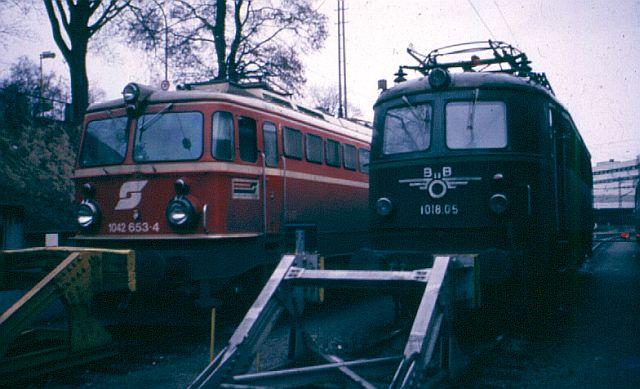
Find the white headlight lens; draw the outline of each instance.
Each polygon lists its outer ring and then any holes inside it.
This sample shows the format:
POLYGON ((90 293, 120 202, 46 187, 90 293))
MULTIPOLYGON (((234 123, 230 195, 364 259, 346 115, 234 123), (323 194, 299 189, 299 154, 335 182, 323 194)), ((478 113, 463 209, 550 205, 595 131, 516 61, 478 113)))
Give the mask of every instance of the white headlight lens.
POLYGON ((77 213, 77 223, 80 228, 87 229, 91 227, 95 224, 98 217, 98 211, 97 207, 93 204, 89 202, 82 202, 78 208, 77 213))
POLYGON ((138 98, 140 92, 138 87, 135 84, 131 83, 127 84, 123 90, 122 94, 123 94, 124 101, 128 103, 133 102, 138 98))
POLYGON ((169 214, 172 223, 177 224, 182 224, 187 220, 188 216, 185 210, 180 206, 176 206, 171 209, 170 214, 170 216, 169 214))
POLYGON ((196 217, 196 212, 192 203, 186 197, 178 196, 170 201, 166 210, 166 215, 168 223, 174 228, 181 230, 191 227, 195 221, 196 217))

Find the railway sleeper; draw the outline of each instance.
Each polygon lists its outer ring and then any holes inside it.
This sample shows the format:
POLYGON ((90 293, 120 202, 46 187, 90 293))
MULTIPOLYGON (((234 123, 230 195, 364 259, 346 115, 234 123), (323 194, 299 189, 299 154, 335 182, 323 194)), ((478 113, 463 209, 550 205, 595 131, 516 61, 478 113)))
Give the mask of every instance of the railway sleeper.
POLYGON ((457 307, 463 302, 470 306, 479 303, 476 255, 435 255, 432 267, 410 271, 340 270, 317 269, 314 265, 321 262, 317 254, 290 254, 283 257, 257 298, 229 340, 227 345, 193 381, 189 388, 284 387, 304 387, 341 382, 345 387, 374 388, 421 388, 441 385, 442 381, 453 377, 462 366, 453 327, 453 302, 457 307), (330 287, 391 289, 413 287, 423 291, 402 353, 346 360, 323 352, 312 341, 303 327, 302 313, 305 299, 303 295, 316 296, 312 291, 330 287), (287 361, 284 367, 263 371, 249 371, 256 362, 256 355, 281 315, 286 312, 290 315, 291 323, 287 361))
POLYGON ((90 302, 95 293, 109 290, 124 289, 135 290, 135 253, 128 250, 107 250, 56 247, 6 251, 0 252, 0 291, 27 290, 20 298, 0 316, 0 381, 5 385, 26 380, 56 371, 91 362, 115 355, 111 335, 91 313, 90 302), (42 316, 58 302, 62 302, 67 320, 53 320, 57 325, 47 325, 42 316))

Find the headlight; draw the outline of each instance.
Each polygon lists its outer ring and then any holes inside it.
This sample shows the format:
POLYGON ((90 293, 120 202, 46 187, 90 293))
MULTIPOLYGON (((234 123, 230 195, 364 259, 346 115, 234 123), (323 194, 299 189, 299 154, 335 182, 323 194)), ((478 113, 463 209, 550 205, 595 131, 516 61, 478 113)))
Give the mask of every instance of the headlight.
POLYGON ((95 203, 88 200, 82 201, 77 210, 77 223, 79 228, 84 231, 90 231, 95 229, 99 226, 100 220, 100 213, 99 209, 95 203))
POLYGON ((446 69, 440 68, 434 68, 429 74, 428 79, 429 83, 433 89, 443 89, 447 87, 450 81, 450 77, 449 73, 446 69))
POLYGON ((125 103, 129 104, 130 103, 135 103, 138 98, 140 94, 140 90, 138 86, 134 83, 128 83, 124 88, 122 92, 123 98, 125 102, 125 103))
POLYGON ((379 198, 376 202, 376 212, 381 216, 385 217, 391 214, 393 207, 391 201, 387 198, 379 198))
POLYGON ((496 193, 489 199, 489 204, 491 211, 497 215, 500 215, 507 211, 508 207, 508 200, 505 194, 500 193, 496 193))
POLYGON ((185 197, 178 196, 170 201, 166 209, 166 216, 168 224, 175 230, 182 231, 191 227, 196 223, 196 213, 195 208, 191 202, 185 197))

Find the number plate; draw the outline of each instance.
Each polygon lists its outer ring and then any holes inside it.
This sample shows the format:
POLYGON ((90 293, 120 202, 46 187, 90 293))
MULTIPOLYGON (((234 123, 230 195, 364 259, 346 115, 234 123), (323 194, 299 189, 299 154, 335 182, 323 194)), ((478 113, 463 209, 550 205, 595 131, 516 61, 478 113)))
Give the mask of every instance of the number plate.
POLYGON ((442 215, 446 216, 451 215, 456 215, 460 212, 457 204, 446 203, 448 204, 425 204, 420 206, 420 216, 437 216, 442 215))
POLYGON ((123 222, 119 223, 108 223, 108 233, 139 233, 158 232, 160 231, 160 227, 158 222, 153 223, 143 222, 130 222, 128 223, 123 222))

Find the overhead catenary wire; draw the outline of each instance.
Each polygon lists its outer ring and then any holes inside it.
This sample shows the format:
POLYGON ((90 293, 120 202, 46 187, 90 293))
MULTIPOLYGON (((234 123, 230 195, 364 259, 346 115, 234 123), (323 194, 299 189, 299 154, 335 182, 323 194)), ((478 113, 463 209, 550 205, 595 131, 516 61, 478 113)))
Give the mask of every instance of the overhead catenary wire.
POLYGON ((492 31, 487 24, 480 14, 478 10, 473 3, 472 0, 467 0, 467 1, 474 11, 476 15, 481 22, 489 33, 491 35, 492 39, 496 40, 496 38, 492 31))
MULTIPOLYGON (((351 96, 351 108, 355 107, 360 110, 364 107, 366 107, 373 104, 373 98, 375 100, 374 94, 370 95, 364 94, 360 92, 362 88, 351 88, 349 92, 351 96), (357 97, 354 99, 353 97, 357 97), (354 105, 354 101, 356 102, 354 105)), ((333 89, 336 87, 335 80, 335 76, 329 76, 325 73, 318 72, 310 68, 306 68, 304 73, 312 74, 314 80, 314 85, 331 85, 333 89)), ((367 110, 365 113, 369 113, 367 110)))
POLYGON ((509 23, 501 9, 496 0, 493 0, 494 4, 498 10, 502 19, 504 22, 516 45, 519 49, 522 49, 511 27, 510 23, 509 23))

